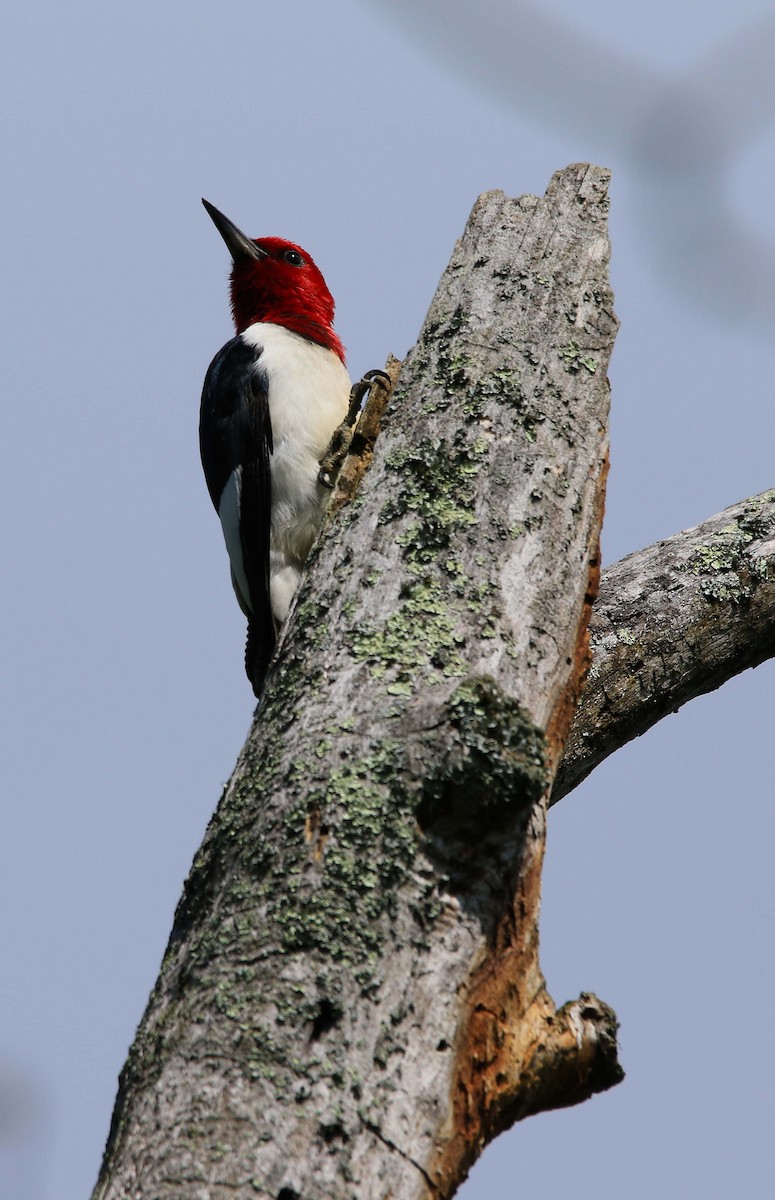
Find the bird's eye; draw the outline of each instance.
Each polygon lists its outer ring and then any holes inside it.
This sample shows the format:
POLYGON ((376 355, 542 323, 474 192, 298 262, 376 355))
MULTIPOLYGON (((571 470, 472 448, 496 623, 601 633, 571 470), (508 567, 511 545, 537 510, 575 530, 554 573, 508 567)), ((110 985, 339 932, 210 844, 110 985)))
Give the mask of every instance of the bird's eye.
POLYGON ((286 262, 294 266, 303 266, 304 261, 301 255, 296 250, 288 249, 284 251, 283 257, 286 262))

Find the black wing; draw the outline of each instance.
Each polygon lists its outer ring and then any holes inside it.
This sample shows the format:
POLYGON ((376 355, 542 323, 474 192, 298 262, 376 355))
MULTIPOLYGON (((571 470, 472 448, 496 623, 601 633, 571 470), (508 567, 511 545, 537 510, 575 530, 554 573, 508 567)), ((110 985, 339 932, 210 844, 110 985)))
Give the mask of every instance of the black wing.
POLYGON ((271 517, 271 486, 270 457, 273 449, 267 377, 261 366, 260 349, 247 345, 239 335, 226 344, 214 358, 205 377, 200 410, 200 452, 209 494, 226 530, 226 514, 222 509, 228 495, 238 521, 239 540, 232 550, 232 576, 248 616, 248 639, 246 651, 246 671, 258 696, 276 642, 269 592, 269 544, 271 517))

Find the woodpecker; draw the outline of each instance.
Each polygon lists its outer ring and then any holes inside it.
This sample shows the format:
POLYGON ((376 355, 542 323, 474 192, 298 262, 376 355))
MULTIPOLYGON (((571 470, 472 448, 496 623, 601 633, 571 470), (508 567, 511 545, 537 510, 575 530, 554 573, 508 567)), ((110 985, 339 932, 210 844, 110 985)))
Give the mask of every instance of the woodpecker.
POLYGON ((342 344, 333 328, 334 302, 320 270, 302 247, 276 237, 250 239, 207 200, 202 201, 231 254, 230 299, 236 334, 214 357, 204 381, 200 415, 200 451, 207 487, 218 514, 230 560, 232 585, 248 624, 245 664, 255 695, 259 697, 281 624, 284 620, 323 515, 328 490, 320 478, 320 462, 349 407, 351 386, 342 344))

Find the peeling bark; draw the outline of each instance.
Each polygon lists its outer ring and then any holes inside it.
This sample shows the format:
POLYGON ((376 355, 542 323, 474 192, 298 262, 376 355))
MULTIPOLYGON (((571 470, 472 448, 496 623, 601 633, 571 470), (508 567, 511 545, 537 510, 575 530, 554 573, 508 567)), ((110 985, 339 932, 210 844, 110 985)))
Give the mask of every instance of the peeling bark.
POLYGON ((607 275, 607 172, 581 165, 556 174, 544 199, 490 193, 478 200, 384 414, 370 469, 333 507, 283 634, 260 710, 186 883, 161 973, 124 1070, 96 1198, 324 1200, 450 1197, 487 1141, 522 1115, 579 1101, 619 1080, 614 1015, 590 994, 557 1011, 546 989, 538 961, 537 919, 546 801, 588 662, 587 623, 595 586, 607 455, 608 363, 616 327, 607 275))
POLYGON ((690 700, 717 687, 736 674, 775 656, 775 490, 741 501, 699 525, 626 557, 605 571, 590 625, 594 660, 572 728, 551 797, 552 804, 566 795, 611 753, 690 700))

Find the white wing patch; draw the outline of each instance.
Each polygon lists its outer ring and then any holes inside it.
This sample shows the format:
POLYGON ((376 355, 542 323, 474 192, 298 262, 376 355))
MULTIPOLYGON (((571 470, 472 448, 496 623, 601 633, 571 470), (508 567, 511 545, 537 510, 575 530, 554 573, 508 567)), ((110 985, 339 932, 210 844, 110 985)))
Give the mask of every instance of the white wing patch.
POLYGON ((250 616, 253 610, 244 564, 240 531, 241 488, 242 476, 242 467, 237 467, 230 476, 221 494, 218 508, 218 512, 231 565, 233 587, 239 603, 246 616, 250 616))
POLYGON ((291 601, 297 589, 301 576, 300 568, 286 561, 283 555, 272 552, 270 556, 270 600, 272 612, 279 625, 284 621, 289 609, 291 601))

